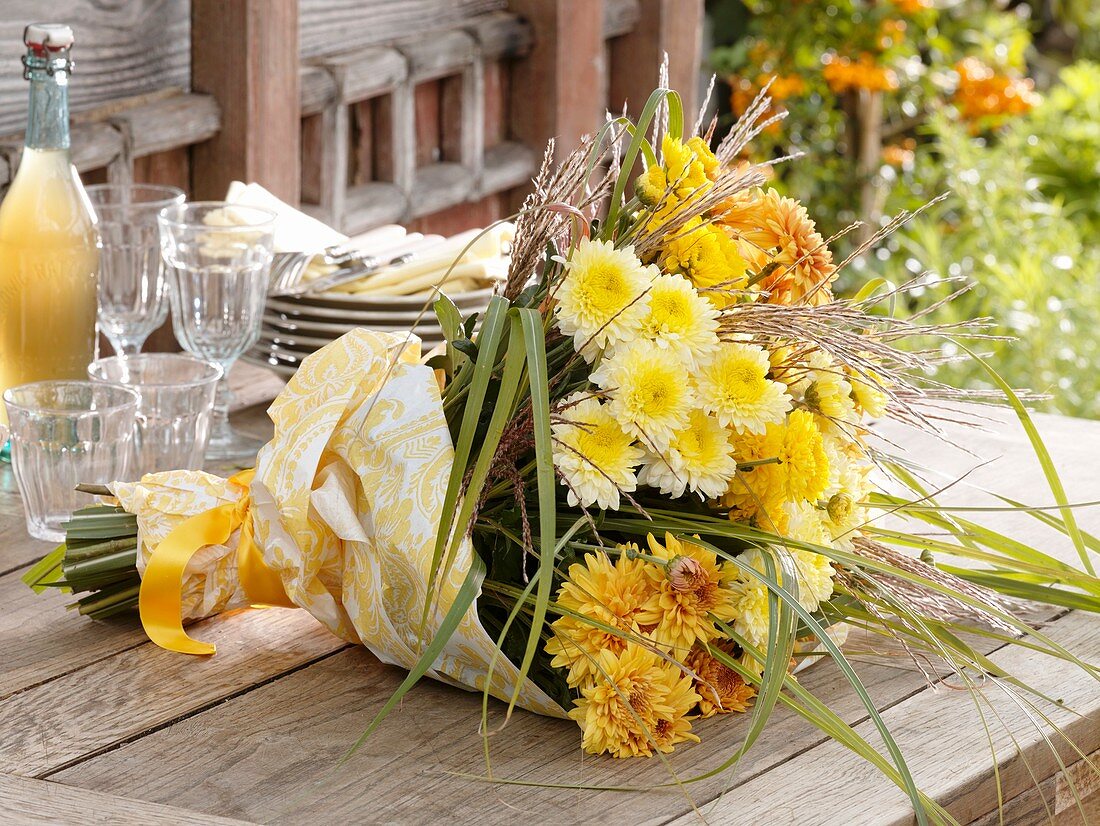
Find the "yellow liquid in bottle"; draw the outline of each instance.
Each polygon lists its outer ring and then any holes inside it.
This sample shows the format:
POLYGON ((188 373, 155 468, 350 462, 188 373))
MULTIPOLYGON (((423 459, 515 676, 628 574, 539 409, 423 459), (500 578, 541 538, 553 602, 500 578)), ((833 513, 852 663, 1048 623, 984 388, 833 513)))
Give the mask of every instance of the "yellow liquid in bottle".
MULTIPOLYGON (((53 379, 87 379, 87 367, 94 357, 96 341, 98 250, 93 213, 66 150, 27 148, 8 192, 0 206, 0 391, 28 382, 53 379)), ((0 403, 0 422, 6 422, 6 411, 0 403)))

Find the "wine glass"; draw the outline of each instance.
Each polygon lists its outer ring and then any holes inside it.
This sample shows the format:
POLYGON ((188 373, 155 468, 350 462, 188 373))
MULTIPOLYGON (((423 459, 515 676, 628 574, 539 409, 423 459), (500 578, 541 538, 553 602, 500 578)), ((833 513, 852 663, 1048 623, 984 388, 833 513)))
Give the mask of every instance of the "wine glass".
POLYGON ((231 397, 227 378, 232 364, 259 339, 273 251, 274 212, 264 209, 221 202, 198 202, 168 206, 159 215, 161 252, 167 267, 166 274, 175 336, 185 350, 198 357, 219 364, 224 371, 218 386, 206 459, 225 461, 252 458, 263 442, 237 432, 230 427, 228 414, 231 397))
POLYGON ((169 311, 159 247, 157 217, 163 208, 184 203, 184 193, 176 187, 145 184, 103 184, 86 187, 96 217, 101 244, 98 286, 98 326, 110 341, 116 353, 123 356, 138 354, 148 336, 164 323, 169 311))

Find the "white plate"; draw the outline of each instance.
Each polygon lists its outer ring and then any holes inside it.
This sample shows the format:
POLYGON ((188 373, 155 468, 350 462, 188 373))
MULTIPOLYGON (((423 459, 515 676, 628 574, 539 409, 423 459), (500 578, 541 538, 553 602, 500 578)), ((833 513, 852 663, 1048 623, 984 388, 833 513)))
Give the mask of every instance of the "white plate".
MULTIPOLYGON (((430 307, 423 311, 419 310, 386 312, 382 311, 361 311, 350 309, 335 309, 329 308, 287 305, 276 299, 270 299, 267 304, 267 315, 275 317, 279 317, 288 321, 295 321, 299 319, 307 321, 358 323, 366 325, 371 324, 395 325, 403 323, 411 325, 419 320, 431 323, 436 322, 436 315, 430 307)), ((486 305, 476 305, 459 309, 466 317, 474 312, 483 312, 486 305)))
POLYGON ((264 328, 290 335, 302 335, 326 337, 330 340, 338 337, 352 330, 361 328, 384 332, 404 333, 412 329, 419 335, 442 337, 443 333, 442 329, 433 319, 425 319, 425 323, 414 326, 410 324, 392 324, 362 323, 355 321, 342 323, 326 321, 322 322, 303 319, 294 319, 290 320, 266 313, 264 317, 264 328))
MULTIPOLYGON (((325 293, 297 298, 280 298, 271 300, 293 307, 314 307, 361 310, 379 312, 406 311, 417 311, 426 305, 430 305, 433 299, 380 295, 359 295, 339 293, 325 293)), ((456 293, 448 296, 460 308, 488 304, 496 288, 488 287, 479 290, 456 293)))

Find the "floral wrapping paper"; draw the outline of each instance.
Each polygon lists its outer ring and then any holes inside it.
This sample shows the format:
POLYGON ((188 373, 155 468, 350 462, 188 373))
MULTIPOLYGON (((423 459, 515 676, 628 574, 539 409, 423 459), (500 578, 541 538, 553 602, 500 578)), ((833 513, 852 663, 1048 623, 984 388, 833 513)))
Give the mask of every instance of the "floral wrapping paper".
MULTIPOLYGON (((251 489, 254 533, 267 565, 278 574, 289 598, 342 638, 365 645, 381 661, 410 669, 417 661, 418 627, 422 616, 439 517, 453 461, 453 450, 433 369, 421 364, 417 338, 357 329, 308 357, 269 410, 276 434, 260 452, 251 489)), ((185 518, 239 498, 244 493, 217 477, 202 472, 174 471, 147 475, 138 483, 117 483, 111 488, 125 509, 137 515, 140 535, 139 572, 154 547, 185 518)), ((428 675, 471 690, 483 690, 491 661, 494 665, 490 694, 508 701, 519 674, 510 661, 499 655, 472 606, 428 675)), ((193 619, 248 604, 237 578, 236 533, 226 546, 210 546, 197 553, 188 565, 183 594, 184 618, 193 619)), ((469 571, 475 552, 466 538, 429 616, 426 639, 435 633, 469 571)), ((517 703, 540 714, 565 718, 563 709, 529 680, 523 681, 517 703)))

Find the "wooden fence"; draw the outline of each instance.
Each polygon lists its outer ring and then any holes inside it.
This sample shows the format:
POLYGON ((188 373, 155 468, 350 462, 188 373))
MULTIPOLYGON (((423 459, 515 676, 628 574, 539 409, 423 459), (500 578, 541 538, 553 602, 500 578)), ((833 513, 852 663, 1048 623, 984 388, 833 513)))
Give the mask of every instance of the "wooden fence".
POLYGON ((181 185, 195 198, 220 198, 232 179, 255 181, 344 231, 357 232, 382 223, 401 222, 421 230, 452 232, 508 214, 517 203, 550 137, 567 146, 600 126, 605 111, 640 106, 655 84, 662 53, 670 53, 672 80, 692 107, 698 80, 702 0, 190 0, 73 0, 0 0, 0 35, 5 53, 0 68, 0 134, 0 188, 18 164, 26 91, 17 65, 23 24, 49 15, 75 25, 77 69, 72 84, 74 161, 88 181, 133 180, 181 185))

